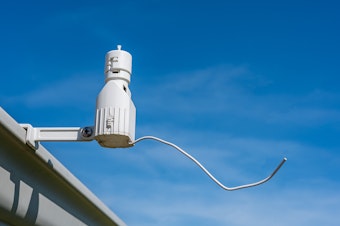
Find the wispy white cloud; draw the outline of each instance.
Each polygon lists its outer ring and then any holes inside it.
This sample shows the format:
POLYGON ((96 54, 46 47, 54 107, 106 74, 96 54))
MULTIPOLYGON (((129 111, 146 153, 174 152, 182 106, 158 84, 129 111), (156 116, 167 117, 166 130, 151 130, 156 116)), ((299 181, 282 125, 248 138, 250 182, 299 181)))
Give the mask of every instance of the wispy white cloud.
MULTIPOLYGON (((179 129, 179 125, 175 129, 157 127, 153 130, 165 138, 171 137, 173 142, 179 145, 199 160, 223 183, 229 186, 233 186, 256 181, 268 175, 284 155, 288 155, 288 161, 273 179, 260 187, 234 192, 225 192, 215 184, 194 164, 175 150, 163 145, 151 141, 140 143, 130 149, 104 149, 97 147, 90 151, 78 150, 62 150, 64 159, 68 155, 72 155, 72 172, 86 179, 87 185, 116 213, 130 225, 184 225, 188 224, 203 225, 288 225, 311 226, 323 224, 334 226, 340 224, 337 215, 340 210, 338 189, 340 184, 324 174, 328 171, 338 171, 340 158, 333 154, 331 164, 328 150, 311 146, 298 142, 286 140, 271 140, 232 136, 225 133, 188 130, 179 129), (207 137, 213 137, 213 142, 209 142, 207 137), (78 165, 81 158, 85 163, 78 165), (317 174, 321 167, 324 172, 317 174), (324 162, 328 162, 326 170, 324 162)), ((143 133, 150 129, 141 128, 143 133)))
POLYGON ((180 185, 177 183, 170 183, 167 181, 145 181, 145 178, 142 179, 134 178, 127 183, 133 187, 123 187, 124 192, 120 194, 117 190, 107 187, 110 192, 103 192, 100 197, 104 200, 114 209, 119 205, 119 215, 131 225, 148 225, 152 224, 159 225, 181 225, 186 224, 187 217, 191 218, 190 222, 193 223, 192 217, 196 218, 197 225, 204 225, 208 224, 221 225, 305 225, 308 226, 324 224, 337 226, 340 223, 337 214, 340 209, 338 202, 340 197, 336 189, 327 190, 321 189, 310 190, 296 187, 286 188, 275 187, 275 192, 266 190, 261 192, 257 189, 234 192, 228 193, 224 191, 217 191, 212 187, 201 186, 203 184, 187 185, 180 185))
POLYGON ((170 112, 181 114, 218 113, 225 113, 263 122, 283 125, 290 123, 297 125, 317 125, 325 123, 340 121, 340 111, 336 104, 340 101, 340 95, 336 93, 331 93, 316 89, 312 90, 308 93, 296 94, 278 93, 275 90, 262 94, 256 90, 266 89, 270 88, 272 81, 266 79, 262 76, 255 75, 245 66, 229 66, 210 67, 209 68, 190 72, 186 72, 164 76, 162 80, 158 80, 157 84, 152 84, 151 88, 144 88, 149 85, 145 83, 143 92, 140 92, 136 98, 137 102, 145 112, 155 111, 170 112))
MULTIPOLYGON (((211 114, 222 113, 273 124, 315 125, 340 121, 340 111, 336 105, 340 100, 340 95, 320 90, 314 90, 309 93, 296 95, 269 93, 261 95, 253 91, 252 87, 265 87, 272 82, 262 77, 258 77, 252 74, 246 66, 228 66, 219 66, 191 72, 185 72, 164 76, 154 84, 142 84, 144 90, 140 90, 136 84, 136 90, 132 90, 134 99, 141 117, 145 114, 155 115, 160 113, 185 114, 211 114)), ((2 102, 20 104, 39 107, 56 106, 60 107, 67 106, 80 106, 86 104, 94 105, 95 99, 103 84, 102 77, 85 75, 76 75, 60 81, 39 87, 24 94, 2 97, 2 102)))
MULTIPOLYGON (((261 186, 261 192, 256 188, 239 192, 227 193, 221 190, 189 160, 182 156, 175 150, 153 142, 141 143, 128 151, 105 150, 100 161, 79 165, 73 162, 74 172, 91 178, 87 185, 126 222, 132 225, 185 225, 188 219, 197 219, 197 224, 232 225, 324 225, 338 225, 337 214, 340 210, 338 190, 339 184, 330 178, 323 176, 329 171, 337 171, 340 158, 333 154, 331 158, 326 155, 331 151, 288 140, 272 140, 248 137, 237 137, 226 132, 200 131, 193 129, 185 129, 179 125, 172 125, 166 128, 156 122, 151 122, 146 126, 139 126, 137 121, 137 133, 161 136, 179 145, 199 160, 222 182, 229 186, 238 185, 262 179, 273 169, 284 155, 290 159, 273 181, 261 186), (323 173, 316 174, 324 165, 320 166, 320 161, 329 163, 323 173), (311 190, 311 185, 319 188, 311 190)), ((205 114, 224 113, 276 124, 292 123, 300 125, 336 122, 340 119, 335 103, 340 99, 337 95, 318 90, 296 96, 272 93, 261 95, 253 91, 253 86, 266 86, 271 83, 264 78, 258 79, 244 66, 222 66, 197 71, 166 76, 155 84, 143 84, 143 92, 136 86, 135 100, 140 117, 159 115, 158 110, 176 115, 201 112, 205 114)), ((73 76, 69 78, 11 98, 16 103, 39 107, 54 106, 80 106, 84 104, 94 105, 96 97, 103 83, 101 78, 89 76, 73 76)), ((64 158, 73 151, 62 154, 64 158)))
POLYGON ((10 96, 2 97, 3 101, 7 103, 16 104, 21 104, 32 107, 57 107, 62 108, 70 106, 75 107, 80 107, 85 104, 91 104, 95 106, 96 97, 103 83, 103 78, 98 78, 97 76, 81 75, 83 76, 77 75, 55 82, 52 82, 48 84, 43 85, 32 90, 28 89, 26 93, 21 94, 14 96, 10 96))
MULTIPOLYGON (((140 143, 131 149, 127 150, 101 150, 102 160, 99 167, 94 161, 76 169, 80 172, 91 178, 90 188, 114 211, 130 225, 184 225, 188 223, 199 225, 213 224, 218 225, 318 225, 325 223, 332 226, 340 223, 337 217, 340 206, 338 201, 340 197, 337 191, 340 185, 337 181, 314 173, 319 170, 321 162, 328 161, 327 151, 298 142, 269 140, 239 137, 229 137, 223 141, 223 134, 215 134, 216 142, 211 145, 204 145, 204 133, 197 131, 188 138, 202 138, 195 141, 181 139, 182 135, 193 131, 181 131, 178 135, 179 139, 174 141, 191 154, 196 157, 220 180, 227 185, 232 186, 255 181, 267 175, 278 162, 280 153, 271 151, 283 147, 289 158, 287 163, 271 181, 259 187, 235 192, 226 192, 219 188, 190 161, 176 151, 157 143, 151 142, 140 143), (93 171, 96 166, 98 171, 93 171)), ((337 171, 339 163, 331 163, 328 170, 337 171)), ((166 136, 166 132, 160 132, 166 136)))

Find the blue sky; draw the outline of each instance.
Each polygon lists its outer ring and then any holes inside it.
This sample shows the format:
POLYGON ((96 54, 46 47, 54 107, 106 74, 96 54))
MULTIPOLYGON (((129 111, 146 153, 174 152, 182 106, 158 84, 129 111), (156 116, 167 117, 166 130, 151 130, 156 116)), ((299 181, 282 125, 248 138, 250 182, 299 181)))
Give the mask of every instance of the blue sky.
POLYGON ((226 192, 213 183, 198 167, 175 150, 153 141, 144 141, 129 149, 109 149, 100 147, 96 142, 82 143, 43 143, 46 148, 55 156, 108 206, 129 225, 306 225, 340 225, 340 187, 340 93, 339 89, 340 61, 340 4, 335 1, 199 1, 153 1, 14 1, 1 3, 0 12, 0 65, 2 69, 0 88, 0 105, 20 123, 29 123, 35 126, 82 126, 94 124, 95 99, 104 83, 104 55, 118 44, 133 55, 133 72, 130 87, 137 110, 136 136, 153 135, 175 143, 197 158, 220 180, 228 186, 234 186, 259 180, 268 175, 285 155, 289 160, 272 180, 261 186, 233 192, 226 192))

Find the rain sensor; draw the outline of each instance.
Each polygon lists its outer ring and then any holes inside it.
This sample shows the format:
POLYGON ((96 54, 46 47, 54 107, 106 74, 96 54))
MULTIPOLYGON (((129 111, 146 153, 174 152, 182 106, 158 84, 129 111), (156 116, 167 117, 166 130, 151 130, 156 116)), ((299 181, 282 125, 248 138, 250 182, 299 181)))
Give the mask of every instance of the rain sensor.
POLYGON ((104 72, 105 76, 105 82, 104 86, 97 97, 94 124, 93 126, 78 127, 33 127, 29 124, 21 124, 22 127, 26 129, 26 142, 32 149, 37 149, 40 141, 89 141, 96 140, 101 146, 109 148, 129 148, 144 140, 151 139, 172 147, 180 152, 195 163, 199 167, 217 184, 222 188, 229 191, 241 189, 256 186, 266 182, 272 178, 286 161, 287 157, 283 159, 270 175, 262 180, 252 183, 234 187, 227 187, 214 177, 198 160, 176 145, 165 140, 152 136, 146 136, 136 139, 135 138, 136 114, 136 108, 131 98, 131 92, 129 88, 132 70, 132 58, 131 54, 123 50, 119 44, 116 50, 109 51, 106 55, 104 72))

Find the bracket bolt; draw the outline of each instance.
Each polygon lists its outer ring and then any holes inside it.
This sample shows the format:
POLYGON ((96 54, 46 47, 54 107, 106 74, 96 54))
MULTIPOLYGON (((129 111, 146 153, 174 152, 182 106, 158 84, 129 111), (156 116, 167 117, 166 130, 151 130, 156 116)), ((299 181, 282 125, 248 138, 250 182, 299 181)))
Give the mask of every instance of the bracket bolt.
POLYGON ((83 137, 87 138, 91 137, 93 133, 93 129, 90 127, 84 127, 83 129, 82 127, 81 133, 83 137))

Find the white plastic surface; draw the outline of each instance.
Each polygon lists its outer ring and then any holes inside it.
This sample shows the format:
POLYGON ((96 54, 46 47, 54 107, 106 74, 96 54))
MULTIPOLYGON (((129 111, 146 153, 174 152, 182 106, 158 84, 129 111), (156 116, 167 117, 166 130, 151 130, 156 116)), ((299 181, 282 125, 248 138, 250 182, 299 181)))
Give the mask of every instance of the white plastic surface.
POLYGON ((119 44, 116 50, 109 51, 106 55, 105 64, 105 70, 104 70, 106 77, 106 81, 110 79, 124 79, 128 84, 130 81, 130 76, 132 72, 132 58, 131 54, 123 50, 121 50, 121 46, 119 44))
POLYGON ((128 86, 130 80, 130 76, 132 64, 132 57, 128 52, 121 50, 121 46, 118 46, 118 49, 111 51, 106 54, 106 62, 105 73, 106 77, 105 81, 105 85, 97 97, 95 124, 95 138, 101 146, 114 148, 119 147, 129 147, 133 145, 129 144, 135 139, 135 129, 136 109, 131 99, 131 93, 128 86))
MULTIPOLYGON (((38 142, 43 141, 90 141, 94 138, 93 134, 86 136, 82 135, 82 130, 85 128, 77 127, 34 127, 33 129, 32 125, 28 124, 20 124, 26 131, 26 143, 35 149, 38 147, 38 142)), ((93 131, 93 127, 86 127, 89 128, 93 131)))
POLYGON ((90 127, 61 127, 53 128, 49 127, 41 128, 34 128, 29 124, 22 124, 21 126, 26 129, 26 143, 34 149, 38 149, 38 141, 89 141, 96 139, 101 146, 113 148, 122 147, 129 147, 134 146, 130 143, 135 140, 136 109, 131 99, 131 93, 128 86, 130 82, 132 67, 132 56, 127 52, 122 50, 120 45, 117 50, 110 51, 106 54, 105 75, 105 84, 97 98, 96 106, 95 125, 90 127), (83 134, 85 128, 89 129, 88 133, 83 134))

